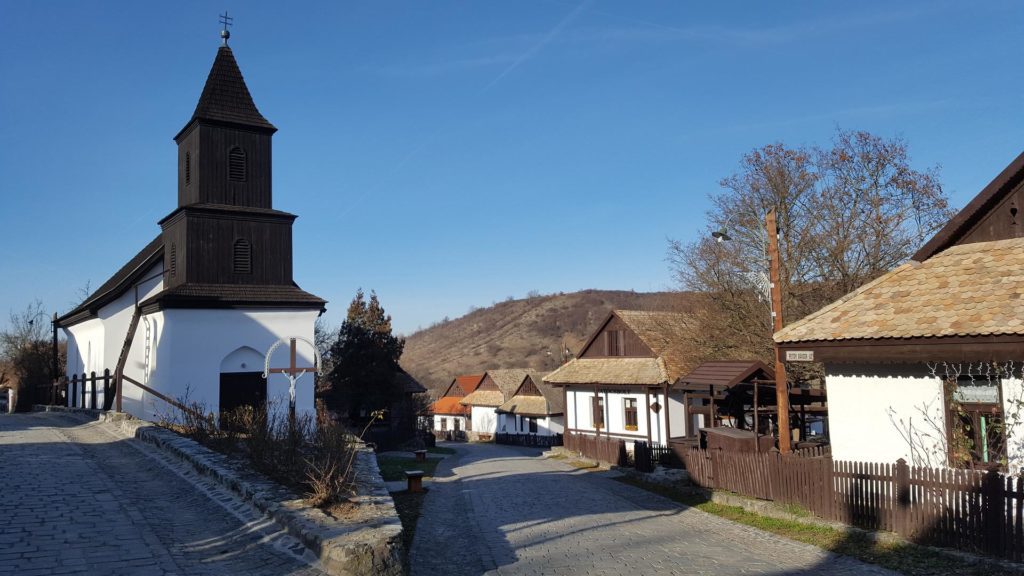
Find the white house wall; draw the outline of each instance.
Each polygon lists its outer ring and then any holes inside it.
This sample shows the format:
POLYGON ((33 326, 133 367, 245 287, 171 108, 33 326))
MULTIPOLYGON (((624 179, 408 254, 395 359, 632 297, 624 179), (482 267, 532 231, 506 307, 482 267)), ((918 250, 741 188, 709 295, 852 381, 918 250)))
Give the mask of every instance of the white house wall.
POLYGON ((1004 379, 1002 383, 1003 403, 1003 410, 1006 417, 1007 445, 1007 455, 1011 474, 1018 474, 1024 466, 1024 417, 1024 382, 1019 379, 1004 379))
POLYGON ((67 340, 67 353, 66 376, 70 379, 73 375, 103 370, 102 362, 104 345, 104 327, 102 321, 96 317, 64 329, 65 336, 67 340))
POLYGON ((477 406, 471 406, 471 416, 470 414, 472 430, 474 432, 485 434, 494 434, 497 429, 498 414, 495 411, 495 407, 477 406))
MULTIPOLYGON (((648 428, 651 432, 651 440, 656 443, 667 444, 665 416, 671 412, 671 404, 667 411, 664 394, 658 393, 645 394, 643 390, 615 389, 599 389, 598 394, 604 399, 605 419, 606 427, 600 429, 600 433, 623 438, 630 441, 647 439, 648 428), (626 398, 637 399, 637 430, 625 430, 625 402, 626 398), (656 402, 663 407, 657 414, 647 408, 656 402)), ((565 425, 569 428, 586 433, 598 433, 592 422, 591 403, 595 394, 593 388, 568 386, 566 391, 567 409, 565 425)), ((682 410, 681 403, 678 408, 682 410)), ((626 446, 631 448, 631 443, 626 446)))
MULTIPOLYGON (((503 413, 498 415, 498 432, 513 434, 531 434, 528 424, 525 417, 517 418, 516 414, 509 414, 503 413)), ((535 419, 537 423, 537 430, 533 433, 542 436, 551 436, 564 433, 563 416, 546 416, 544 417, 529 417, 535 419)))
POLYGON ((447 428, 443 431, 451 431, 455 430, 455 422, 459 421, 459 426, 458 430, 463 431, 467 431, 467 420, 465 416, 449 415, 441 415, 435 414, 433 428, 436 431, 442 431, 441 422, 442 418, 447 420, 447 428))
POLYGON ((834 459, 879 462, 894 462, 901 457, 913 466, 944 466, 947 459, 943 388, 941 380, 931 375, 925 366, 907 365, 868 365, 830 364, 825 367, 828 398, 831 451, 834 459))

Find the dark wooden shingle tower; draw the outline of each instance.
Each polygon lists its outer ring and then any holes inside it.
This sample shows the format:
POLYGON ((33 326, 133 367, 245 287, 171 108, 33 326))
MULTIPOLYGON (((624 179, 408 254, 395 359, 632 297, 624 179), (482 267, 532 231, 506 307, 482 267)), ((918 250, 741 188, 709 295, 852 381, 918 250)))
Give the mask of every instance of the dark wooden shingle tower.
POLYGON ((294 286, 292 275, 292 225, 295 215, 272 209, 272 137, 276 129, 256 108, 231 49, 225 45, 220 47, 192 118, 175 137, 178 148, 178 207, 159 223, 162 229, 167 291, 156 305, 237 304, 253 300, 268 304, 306 307, 324 302, 294 286))

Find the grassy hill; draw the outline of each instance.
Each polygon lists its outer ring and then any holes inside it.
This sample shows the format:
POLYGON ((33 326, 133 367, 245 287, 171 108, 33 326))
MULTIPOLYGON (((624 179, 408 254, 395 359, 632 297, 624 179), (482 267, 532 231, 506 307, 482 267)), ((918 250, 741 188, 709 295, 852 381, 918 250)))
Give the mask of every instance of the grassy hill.
POLYGON ((502 302, 489 307, 475 310, 460 318, 440 323, 408 336, 401 364, 411 374, 431 390, 446 387, 455 375, 504 368, 530 368, 540 370, 552 370, 559 365, 561 347, 563 342, 574 354, 611 309, 657 310, 684 310, 694 302, 692 295, 675 293, 640 293, 628 291, 585 290, 580 292, 542 296, 502 302))

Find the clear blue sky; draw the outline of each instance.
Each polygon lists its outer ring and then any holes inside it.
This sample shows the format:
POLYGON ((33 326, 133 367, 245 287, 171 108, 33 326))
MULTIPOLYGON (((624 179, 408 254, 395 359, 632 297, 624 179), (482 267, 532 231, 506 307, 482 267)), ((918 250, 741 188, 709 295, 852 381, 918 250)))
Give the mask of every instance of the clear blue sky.
POLYGON ((156 222, 176 206, 176 150, 172 138, 192 113, 219 43, 217 14, 226 8, 235 19, 231 44, 259 109, 280 129, 274 139, 274 207, 299 214, 294 230, 295 278, 302 287, 329 300, 329 321, 337 324, 357 287, 376 290, 401 332, 532 290, 546 293, 587 288, 661 290, 673 285, 665 260, 666 238, 692 239, 702 232, 707 200, 745 152, 768 143, 826 144, 837 126, 907 139, 915 167, 941 166, 942 182, 959 208, 1024 148, 1024 73, 1024 4, 1017 2, 582 2, 559 1, 261 2, 1 2, 0 31, 0 329, 8 313, 39 297, 51 310, 66 311, 87 280, 95 288, 159 232, 156 222))

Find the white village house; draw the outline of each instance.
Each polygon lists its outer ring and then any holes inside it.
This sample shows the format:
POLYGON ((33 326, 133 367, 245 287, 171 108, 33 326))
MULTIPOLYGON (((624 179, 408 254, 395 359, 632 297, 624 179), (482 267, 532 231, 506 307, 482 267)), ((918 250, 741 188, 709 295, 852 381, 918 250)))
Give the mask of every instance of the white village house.
MULTIPOLYGON (((156 237, 79 306, 57 319, 68 340, 66 375, 108 371, 124 374, 118 400, 98 389, 99 404, 123 404, 124 411, 149 420, 172 411, 166 399, 186 398, 217 414, 242 405, 256 405, 268 400, 287 405, 289 382, 284 374, 271 374, 269 381, 263 378, 264 354, 279 339, 313 339, 314 321, 324 308, 325 301, 300 289, 292 278, 292 224, 297 216, 273 209, 271 190, 271 139, 276 129, 257 110, 227 42, 219 49, 193 116, 177 135, 177 207, 159 222, 161 230, 156 237)), ((313 412, 313 374, 309 371, 297 381, 297 412, 313 412)), ((313 366, 313 351, 299 340, 297 366, 313 366)), ((276 368, 289 364, 287 344, 273 357, 276 368)), ((69 392, 69 403, 81 401, 69 392)))
POLYGON ((914 466, 999 466, 1008 460, 1009 471, 1019 471, 1024 457, 1024 389, 1021 372, 1024 367, 1024 213, 1024 157, 1023 153, 913 256, 912 260, 774 335, 784 357, 787 352, 809 352, 825 367, 832 452, 834 459, 891 462, 901 457, 914 466))
POLYGON ((634 441, 640 440, 667 445, 670 438, 685 436, 690 433, 684 403, 684 391, 671 388, 687 368, 680 346, 687 316, 679 313, 614 310, 599 326, 582 348, 578 356, 543 378, 544 382, 561 389, 565 410, 565 433, 625 440, 627 449, 631 451, 634 441))
POLYGON ((564 433, 564 398, 560 390, 544 382, 542 374, 532 372, 525 375, 519 386, 508 400, 495 410, 498 416, 497 432, 511 434, 530 434, 542 436, 552 436, 564 433))
POLYGON ((440 398, 431 404, 430 412, 433 416, 433 430, 435 435, 443 438, 457 440, 464 439, 466 431, 470 429, 470 420, 471 408, 460 403, 463 398, 477 389, 484 377, 484 374, 456 376, 440 398))
POLYGON ((510 399, 529 374, 526 369, 499 369, 487 371, 474 391, 460 400, 461 404, 471 409, 468 437, 470 441, 488 441, 493 439, 494 435, 498 430, 498 419, 497 408, 510 399))

